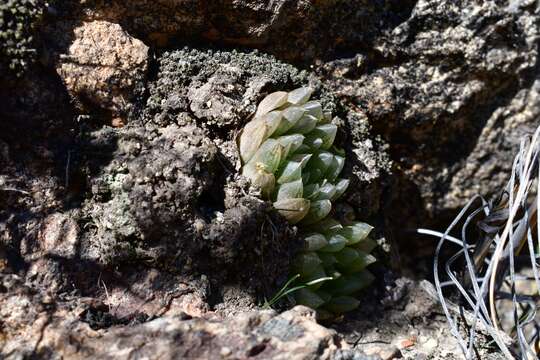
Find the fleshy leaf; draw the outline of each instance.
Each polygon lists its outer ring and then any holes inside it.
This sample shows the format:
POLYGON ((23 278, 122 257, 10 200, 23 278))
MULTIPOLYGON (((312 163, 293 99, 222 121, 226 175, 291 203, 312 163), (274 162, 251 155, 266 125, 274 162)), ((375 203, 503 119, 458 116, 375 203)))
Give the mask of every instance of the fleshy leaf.
POLYGON ((374 277, 368 270, 364 270, 358 273, 343 276, 326 284, 325 289, 331 293, 337 295, 351 295, 369 286, 374 280, 374 277))
POLYGON ((268 128, 267 135, 268 137, 272 136, 279 126, 282 120, 282 115, 281 111, 271 111, 263 116, 262 118, 265 122, 268 128))
POLYGON ((273 203, 274 208, 292 224, 295 224, 302 220, 308 212, 310 207, 310 201, 306 199, 302 198, 297 198, 295 199, 286 199, 277 201, 273 203))
POLYGON ((322 264, 325 268, 328 267, 333 266, 336 262, 337 264, 337 260, 335 257, 332 253, 319 252, 318 255, 322 262, 322 264))
POLYGON ((367 238, 365 239, 354 246, 354 248, 362 252, 366 253, 370 253, 373 249, 377 247, 377 243, 373 240, 369 238, 367 238))
POLYGON ((264 115, 280 107, 286 103, 288 98, 288 93, 283 91, 279 91, 270 94, 265 97, 259 104, 255 116, 256 118, 264 115))
POLYGON ((341 230, 341 234, 348 239, 348 244, 351 245, 358 243, 365 239, 369 234, 373 228, 372 226, 366 223, 362 222, 357 222, 352 225, 346 226, 341 230))
POLYGON ((335 256, 338 261, 340 265, 340 267, 347 268, 353 263, 360 258, 360 255, 358 251, 352 248, 348 247, 345 247, 340 251, 336 253, 335 252, 335 256))
POLYGON ((316 117, 314 118, 319 119, 323 118, 323 112, 321 104, 317 101, 309 101, 303 105, 304 110, 305 108, 306 113, 310 115, 316 117))
POLYGON ((376 261, 375 257, 370 254, 365 253, 358 250, 359 258, 352 262, 347 268, 343 268, 342 270, 348 273, 355 273, 365 269, 368 266, 376 261))
POLYGON ((305 110, 299 107, 291 106, 293 107, 288 107, 281 112, 283 117, 281 122, 279 126, 274 133, 274 135, 281 135, 285 133, 294 126, 300 119, 304 114, 305 110))
POLYGON ((343 229, 343 228, 342 224, 338 221, 332 218, 326 218, 315 224, 310 225, 309 227, 310 231, 317 232, 325 234, 333 234, 337 233, 343 229))
POLYGON ((303 288, 296 291, 294 295, 296 303, 302 305, 307 306, 313 309, 316 309, 325 303, 323 299, 313 291, 307 288, 303 288))
POLYGON ((317 125, 318 119, 313 116, 308 114, 304 114, 300 120, 287 132, 291 133, 295 133, 306 134, 312 131, 317 125))
POLYGON ((308 134, 307 133, 304 142, 304 144, 310 148, 316 150, 322 147, 323 143, 324 143, 322 138, 317 134, 313 134, 313 132, 312 132, 308 134))
POLYGON ((311 200, 315 200, 317 197, 319 193, 319 188, 320 188, 319 184, 315 183, 313 184, 311 184, 304 186, 304 196, 309 199, 311 200))
POLYGON ((304 248, 308 251, 315 251, 319 250, 327 245, 328 243, 325 236, 321 234, 317 233, 311 233, 304 236, 304 248))
POLYGON ((315 252, 307 252, 299 254, 294 260, 293 265, 293 270, 301 275, 301 277, 306 277, 312 274, 315 270, 322 262, 318 256, 315 252))
POLYGON ((291 161, 300 162, 301 164, 302 169, 304 169, 311 158, 312 156, 312 154, 298 154, 298 153, 291 156, 290 155, 290 159, 291 161))
POLYGON ((280 184, 282 184, 302 179, 302 167, 300 162, 293 161, 289 161, 279 170, 277 182, 280 184))
POLYGON ((312 93, 313 93, 313 89, 309 87, 302 87, 289 92, 288 97, 288 101, 290 104, 297 105, 301 105, 306 103, 309 99, 312 93))
POLYGON ((341 235, 337 234, 333 234, 335 235, 330 235, 327 237, 328 243, 328 245, 320 250, 320 251, 325 252, 330 252, 334 253, 340 251, 345 247, 347 243, 347 239, 341 235))
POLYGON ((348 179, 340 179, 336 185, 335 186, 335 192, 331 198, 332 201, 334 201, 341 197, 344 194, 348 187, 350 182, 348 179))
POLYGON ((293 153, 301 146, 303 141, 304 141, 304 136, 300 134, 291 134, 293 135, 289 135, 281 136, 276 139, 284 148, 283 159, 287 159, 288 155, 293 153))
POLYGON ((332 204, 331 204, 330 200, 320 200, 311 202, 309 211, 302 221, 306 225, 312 224, 319 221, 327 216, 330 212, 332 208, 332 204))
POLYGON ((242 168, 242 175, 243 175, 250 179, 251 183, 256 186, 260 188, 262 196, 266 198, 270 198, 275 186, 275 178, 273 174, 266 171, 263 166, 258 165, 254 163, 249 163, 242 168))
POLYGON ((241 158, 244 164, 248 162, 255 154, 265 139, 267 138, 268 128, 264 120, 259 120, 250 121, 244 128, 240 134, 239 139, 239 149, 241 158))
POLYGON ((249 163, 258 164, 257 166, 263 166, 267 172, 274 173, 278 169, 282 156, 283 151, 283 147, 277 140, 273 139, 267 139, 260 147, 255 154, 250 160, 249 163))
MULTIPOLYGON (((312 273, 307 276, 302 276, 302 281, 306 283, 317 280, 323 278, 327 276, 326 272, 323 267, 319 264, 312 272, 312 273)), ((318 283, 309 286, 310 289, 315 290, 319 289, 323 284, 324 283, 318 283)))
POLYGON ((277 192, 277 197, 276 195, 277 200, 291 199, 294 198, 302 198, 303 194, 303 185, 301 179, 291 182, 285 183, 279 186, 277 192))
POLYGON ((317 200, 323 200, 327 199, 328 200, 332 200, 332 199, 336 193, 336 187, 330 183, 325 181, 321 187, 320 185, 319 193, 317 197, 317 200))
MULTIPOLYGON (((335 139, 337 132, 337 126, 333 124, 321 124, 323 125, 318 125, 315 129, 306 136, 306 144, 310 145, 310 143, 315 143, 315 139, 319 138, 322 140, 322 144, 319 146, 321 149, 328 150, 332 145, 335 139)), ((315 147, 315 144, 310 146, 315 147)))
POLYGON ((330 181, 335 181, 343 169, 345 162, 345 158, 339 155, 333 155, 333 159, 325 174, 325 177, 330 181))
POLYGON ((327 292, 322 290, 319 290, 316 292, 319 297, 325 302, 329 301, 332 297, 332 295, 331 294, 327 292))

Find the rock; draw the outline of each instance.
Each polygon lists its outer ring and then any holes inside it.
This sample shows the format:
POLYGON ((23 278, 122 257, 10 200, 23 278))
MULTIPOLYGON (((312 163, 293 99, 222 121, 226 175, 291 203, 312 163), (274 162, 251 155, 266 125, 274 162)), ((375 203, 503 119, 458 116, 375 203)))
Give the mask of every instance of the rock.
POLYGON ((290 61, 303 61, 310 62, 317 58, 330 58, 342 48, 361 47, 372 41, 374 37, 394 28, 399 22, 405 20, 410 13, 414 1, 382 1, 375 6, 351 1, 325 1, 283 0, 260 2, 247 1, 203 2, 192 0, 177 1, 165 0, 157 4, 151 1, 141 0, 126 2, 120 0, 87 2, 79 0, 79 11, 86 15, 86 19, 100 19, 123 24, 130 33, 140 34, 145 42, 161 47, 168 46, 175 41, 184 41, 201 40, 207 43, 227 44, 239 47, 259 48, 290 61))
POLYGON ((77 99, 87 111, 93 107, 110 112, 113 120, 118 117, 124 118, 132 106, 131 102, 138 87, 142 87, 145 79, 148 65, 148 47, 139 40, 132 37, 117 24, 103 21, 84 22, 73 29, 73 38, 67 48, 66 53, 60 54, 56 69, 71 95, 77 99))
POLYGON ((2 284, 10 291, 0 293, 0 314, 2 314, 3 324, 0 340, 0 357, 7 359, 14 359, 30 355, 46 358, 64 357, 73 359, 92 358, 109 358, 128 359, 134 356, 153 359, 200 358, 235 358, 256 357, 270 359, 332 359, 335 353, 349 348, 350 359, 360 359, 334 332, 315 323, 312 311, 300 306, 278 315, 275 311, 255 311, 244 313, 222 320, 214 318, 194 318, 183 316, 167 316, 132 326, 115 326, 93 330, 88 321, 87 311, 80 311, 88 306, 81 303, 74 308, 67 302, 51 302, 22 283, 20 278, 9 276, 2 276, 2 284))
POLYGON ((79 230, 76 221, 68 215, 59 213, 55 213, 50 215, 44 220, 42 233, 40 235, 40 246, 46 254, 54 256, 59 256, 67 258, 75 258, 77 249, 79 230))
POLYGON ((364 353, 369 356, 376 356, 382 360, 389 360, 402 358, 402 355, 398 347, 394 345, 373 345, 364 349, 364 353))
MULTIPOLYGON (((350 56, 323 64, 316 70, 340 98, 358 112, 357 116, 367 118, 375 131, 386 140, 395 163, 395 176, 386 199, 388 234, 409 244, 412 236, 402 231, 421 227, 443 228, 449 224, 448 220, 476 193, 489 196, 501 191, 507 180, 513 157, 523 135, 532 133, 538 124, 540 112, 538 53, 540 18, 532 1, 484 2, 467 1, 449 4, 439 0, 421 0, 415 4, 408 18, 363 49, 353 50, 350 56)), ((433 239, 426 239, 425 257, 432 257, 433 239)), ((419 243, 413 256, 417 258, 418 248, 423 249, 422 241, 415 240, 419 243)))

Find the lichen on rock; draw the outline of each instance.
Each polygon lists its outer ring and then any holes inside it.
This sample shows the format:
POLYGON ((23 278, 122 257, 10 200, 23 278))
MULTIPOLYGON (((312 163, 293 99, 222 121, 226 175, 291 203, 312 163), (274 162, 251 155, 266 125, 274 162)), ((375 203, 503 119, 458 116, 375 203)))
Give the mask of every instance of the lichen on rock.
POLYGON ((47 4, 45 0, 7 0, 0 3, 0 74, 20 76, 27 70, 29 65, 36 59, 37 51, 35 43, 35 32, 46 8, 47 4))

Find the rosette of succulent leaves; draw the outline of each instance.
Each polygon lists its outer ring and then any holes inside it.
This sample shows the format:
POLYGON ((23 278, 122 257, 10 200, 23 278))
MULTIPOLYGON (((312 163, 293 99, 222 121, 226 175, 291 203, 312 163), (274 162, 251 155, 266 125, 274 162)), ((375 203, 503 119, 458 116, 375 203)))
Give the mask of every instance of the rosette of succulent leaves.
POLYGON ((374 276, 365 268, 376 260, 370 253, 376 243, 367 236, 373 227, 353 219, 338 221, 332 217, 333 203, 343 195, 349 184, 349 180, 340 177, 345 161, 345 153, 333 145, 338 127, 333 124, 331 114, 324 111, 321 102, 310 100, 313 89, 302 87, 289 92, 280 91, 269 94, 259 104, 253 119, 244 127, 237 140, 242 164, 242 174, 251 180, 251 184, 259 188, 262 197, 273 202, 274 208, 292 224, 296 224, 304 242, 304 248, 294 261, 291 271, 303 286, 297 286, 293 294, 297 303, 306 305, 318 311, 320 316, 338 314, 352 310, 360 303, 355 296, 372 282, 374 276))

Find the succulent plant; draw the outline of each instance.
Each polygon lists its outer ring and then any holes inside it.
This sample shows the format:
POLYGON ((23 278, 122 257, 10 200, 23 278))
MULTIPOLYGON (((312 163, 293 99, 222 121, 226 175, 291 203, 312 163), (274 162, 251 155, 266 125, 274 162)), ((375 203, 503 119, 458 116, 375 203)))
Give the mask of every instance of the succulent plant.
POLYGON ((309 101, 313 90, 303 86, 290 92, 279 91, 269 94, 259 104, 253 119, 243 128, 238 138, 238 146, 242 165, 242 174, 260 189, 261 196, 272 202, 275 209, 292 224, 297 224, 304 243, 304 248, 295 260, 291 270, 295 274, 299 274, 302 282, 313 284, 302 288, 295 292, 296 302, 317 309, 323 316, 350 311, 358 306, 358 300, 353 296, 372 282, 374 276, 365 268, 376 260, 370 253, 376 244, 368 238, 372 226, 358 221, 339 222, 332 217, 332 205, 347 189, 350 180, 339 178, 345 163, 345 154, 333 145, 338 127, 333 123, 331 114, 325 111, 319 101, 309 101), (331 279, 327 281, 313 281, 324 278, 331 279))

